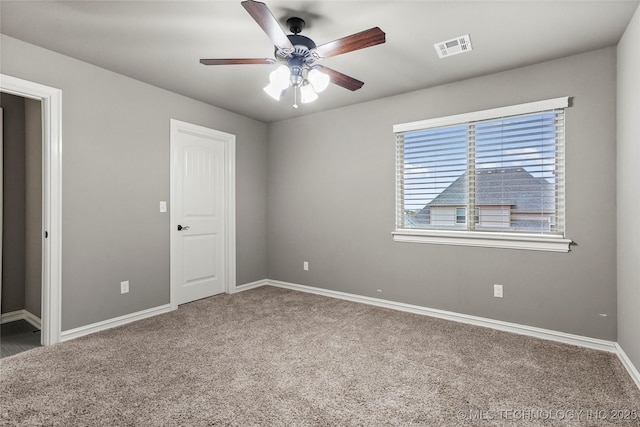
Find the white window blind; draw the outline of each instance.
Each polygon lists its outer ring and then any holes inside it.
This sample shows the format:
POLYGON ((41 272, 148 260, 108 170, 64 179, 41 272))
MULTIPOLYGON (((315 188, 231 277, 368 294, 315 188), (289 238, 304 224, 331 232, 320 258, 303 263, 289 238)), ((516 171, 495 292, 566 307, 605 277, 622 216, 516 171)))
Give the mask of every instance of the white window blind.
POLYGON ((568 104, 568 97, 394 126, 396 144, 397 230, 441 230, 490 233, 532 234, 550 236, 565 236, 565 192, 564 109, 568 104))

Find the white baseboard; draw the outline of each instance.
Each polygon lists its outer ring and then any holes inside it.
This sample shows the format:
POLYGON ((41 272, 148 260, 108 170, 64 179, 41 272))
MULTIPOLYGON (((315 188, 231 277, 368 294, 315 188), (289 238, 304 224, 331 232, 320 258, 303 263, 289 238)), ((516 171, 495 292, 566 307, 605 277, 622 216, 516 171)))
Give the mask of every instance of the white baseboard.
POLYGON ((25 320, 37 329, 41 329, 41 319, 36 316, 30 312, 24 309, 15 311, 1 314, 0 317, 0 324, 3 324, 19 320, 25 320))
POLYGON ((639 390, 640 388, 640 373, 628 357, 621 346, 616 342, 617 355, 623 365, 629 373, 639 390))
POLYGON ((3 324, 12 322, 20 320, 24 320, 24 314, 25 310, 17 310, 12 312, 2 313, 0 316, 0 324, 3 324))
POLYGON ((42 325, 41 319, 30 312, 26 310, 24 310, 24 320, 31 324, 33 326, 38 329, 41 329, 42 325))
POLYGON ((234 294, 235 293, 236 293, 256 288, 268 285, 268 280, 265 279, 236 286, 234 294))
POLYGON ((417 314, 425 315, 468 324, 545 339, 583 347, 611 352, 616 352, 616 342, 603 340, 540 328, 486 318, 453 312, 370 297, 296 284, 272 280, 267 280, 268 285, 352 301, 417 314))
POLYGON ((86 335, 126 324, 164 313, 170 312, 171 308, 170 304, 163 305, 129 314, 84 326, 61 332, 61 342, 68 341, 86 335))

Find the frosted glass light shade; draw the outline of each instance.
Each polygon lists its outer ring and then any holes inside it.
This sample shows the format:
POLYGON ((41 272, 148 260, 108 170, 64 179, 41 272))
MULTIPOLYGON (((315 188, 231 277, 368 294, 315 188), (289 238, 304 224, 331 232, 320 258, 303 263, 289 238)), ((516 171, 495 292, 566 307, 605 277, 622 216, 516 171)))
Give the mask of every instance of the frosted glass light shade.
POLYGON ((300 90, 301 98, 301 102, 304 103, 309 103, 315 101, 318 97, 318 96, 315 92, 311 84, 308 84, 301 86, 300 90))
POLYGON ((290 71, 288 67, 282 65, 275 70, 271 72, 269 77, 270 83, 263 90, 269 95, 276 100, 280 99, 283 93, 289 86, 289 81, 290 71))
POLYGON ((281 89, 282 90, 286 89, 289 85, 290 71, 287 66, 282 65, 272 72, 270 74, 270 81, 272 85, 281 89))
POLYGON ((316 93, 319 93, 325 90, 328 86, 330 82, 330 78, 327 74, 323 73, 316 68, 310 70, 307 77, 313 88, 316 93))
POLYGON ((284 90, 279 87, 278 87, 272 83, 270 83, 270 84, 263 88, 263 89, 266 93, 277 101, 280 100, 281 97, 284 91, 284 90))

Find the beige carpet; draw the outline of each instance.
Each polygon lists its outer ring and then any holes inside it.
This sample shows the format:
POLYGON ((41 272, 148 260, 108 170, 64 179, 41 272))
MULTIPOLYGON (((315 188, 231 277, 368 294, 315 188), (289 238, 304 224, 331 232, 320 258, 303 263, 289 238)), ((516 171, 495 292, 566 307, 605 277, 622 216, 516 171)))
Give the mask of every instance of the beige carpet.
POLYGON ((50 347, 39 348, 0 360, 0 424, 6 426, 371 426, 396 425, 451 426, 467 425, 640 426, 640 393, 614 354, 607 353, 319 296, 265 286, 234 295, 222 295, 188 304, 173 312, 50 347))

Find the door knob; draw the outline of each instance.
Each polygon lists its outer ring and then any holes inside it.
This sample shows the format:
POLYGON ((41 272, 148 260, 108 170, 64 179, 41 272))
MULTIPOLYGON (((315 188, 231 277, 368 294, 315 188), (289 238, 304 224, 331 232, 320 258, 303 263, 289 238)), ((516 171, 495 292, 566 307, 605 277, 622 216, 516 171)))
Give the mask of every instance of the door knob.
POLYGON ((177 228, 178 231, 187 230, 191 227, 190 226, 186 226, 178 225, 177 228))

